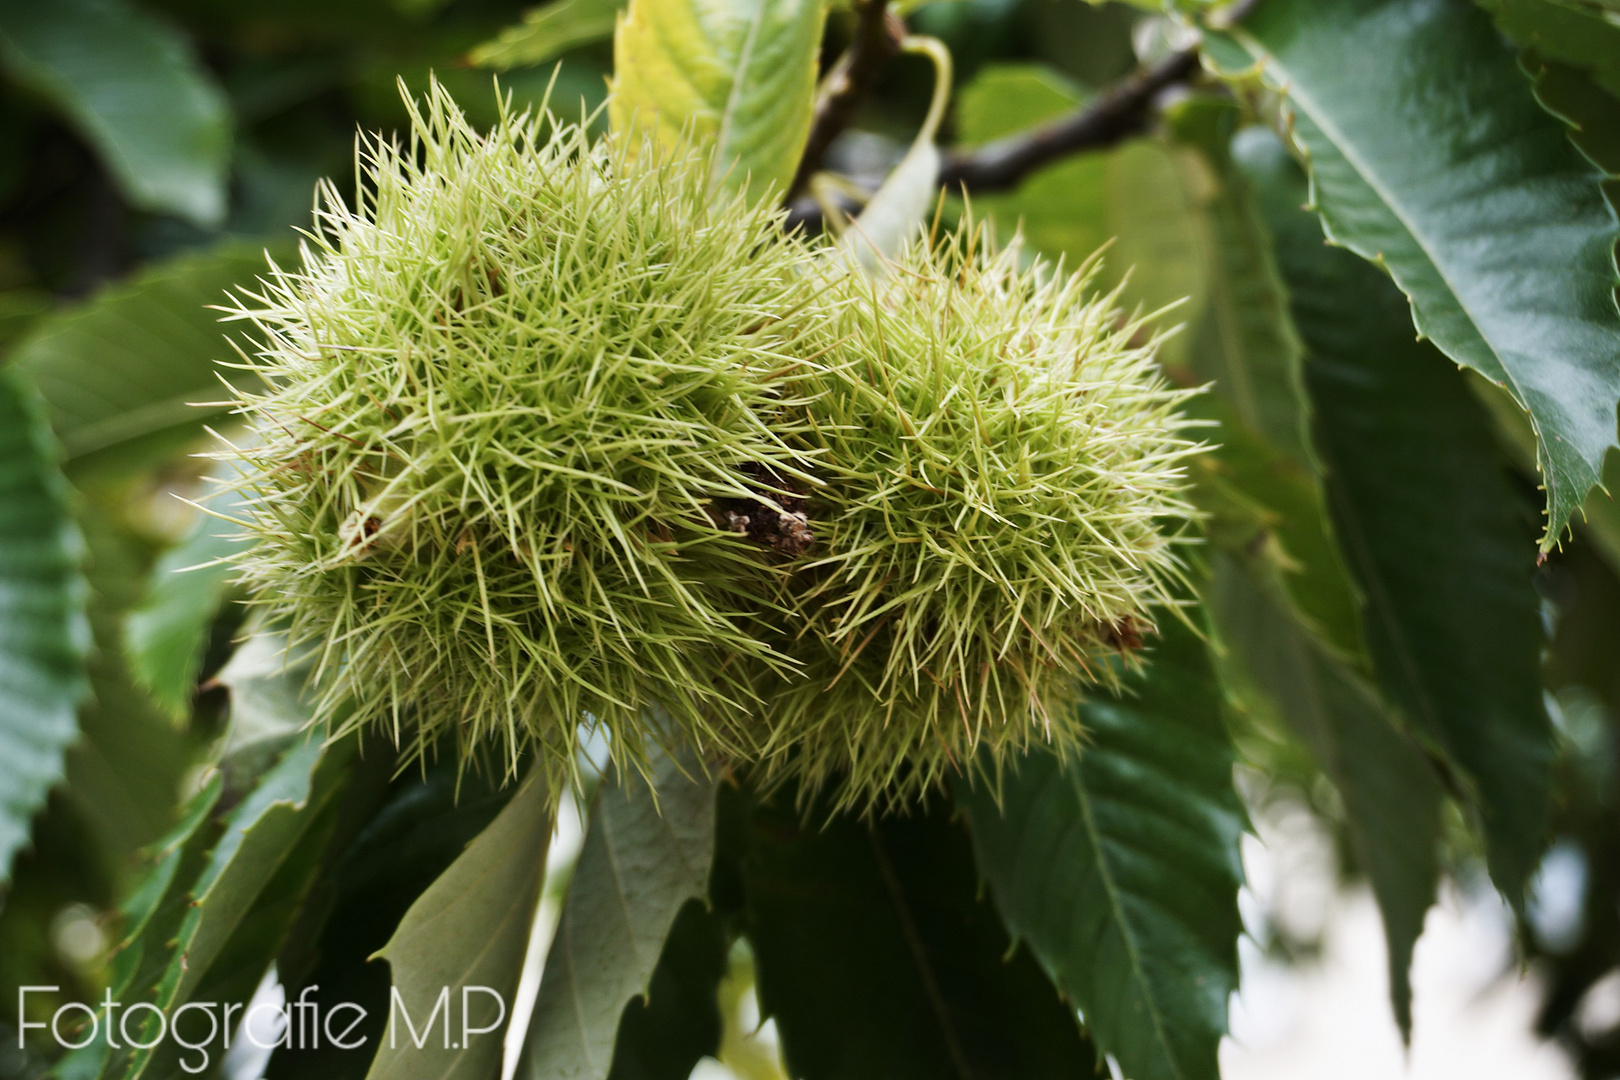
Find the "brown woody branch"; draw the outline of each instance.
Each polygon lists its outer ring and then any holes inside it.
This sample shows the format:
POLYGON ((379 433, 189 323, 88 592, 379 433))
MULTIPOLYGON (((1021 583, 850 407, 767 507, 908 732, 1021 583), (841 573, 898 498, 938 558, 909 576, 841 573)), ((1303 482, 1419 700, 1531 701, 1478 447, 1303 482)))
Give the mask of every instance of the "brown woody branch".
POLYGON ((809 137, 786 201, 790 204, 803 193, 832 142, 852 121, 861 101, 869 94, 884 66, 898 51, 906 30, 898 17, 888 11, 888 0, 854 0, 857 22, 854 38, 824 80, 816 102, 809 137))
POLYGON ((1200 69, 1197 50, 1177 51, 1152 66, 1138 70, 1087 105, 1050 124, 972 150, 951 153, 944 159, 939 178, 942 186, 980 192, 1002 191, 1016 187, 1028 174, 1053 161, 1078 152, 1109 147, 1145 130, 1151 119, 1156 99, 1164 90, 1188 80, 1200 69))
MULTIPOLYGON (((1030 173, 1061 158, 1081 152, 1108 148, 1148 129, 1160 94, 1172 87, 1187 82, 1198 73, 1200 62, 1196 48, 1174 52, 1154 65, 1136 71, 1086 105, 1056 121, 973 150, 950 152, 942 163, 938 181, 942 187, 982 193, 1010 190, 1020 184, 1030 173)), ((789 202, 788 229, 803 228, 814 233, 821 228, 822 207, 801 194, 789 202)), ((808 151, 800 167, 801 179, 806 180, 819 164, 819 153, 813 159, 808 151)), ((827 124, 826 144, 843 128, 827 124)), ((854 95, 842 105, 851 115, 859 95, 854 95)))

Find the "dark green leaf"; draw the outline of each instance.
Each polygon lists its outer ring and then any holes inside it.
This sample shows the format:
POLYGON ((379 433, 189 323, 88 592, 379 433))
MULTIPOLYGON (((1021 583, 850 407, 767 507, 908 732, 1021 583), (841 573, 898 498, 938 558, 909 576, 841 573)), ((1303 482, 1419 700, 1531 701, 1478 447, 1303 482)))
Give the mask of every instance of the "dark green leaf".
MULTIPOLYGON (((437 880, 510 801, 515 785, 498 786, 475 774, 462 775, 453 755, 444 755, 421 775, 412 771, 394 781, 380 808, 368 814, 352 838, 335 838, 331 869, 317 881, 276 961, 289 998, 313 991, 309 1000, 320 1002, 323 1012, 350 1001, 367 1011, 347 1042, 361 1044, 347 1050, 325 1042, 281 1047, 273 1054, 267 1075, 278 1080, 314 1080, 318 1078, 363 1078, 384 1036, 390 1005, 389 967, 371 958, 385 945, 412 903, 437 880)), ((392 766, 392 754, 368 748, 363 767, 386 778, 392 766)))
POLYGON ((699 899, 688 900, 673 924, 649 984, 646 999, 632 999, 620 1021, 608 1080, 686 1080, 701 1058, 718 1053, 722 1031, 717 992, 727 969, 729 938, 724 919, 699 899))
POLYGON ((1240 117, 1238 108, 1228 101, 1202 96, 1183 101, 1173 117, 1177 134, 1202 149, 1211 168, 1213 192, 1206 204, 1212 228, 1211 254, 1213 262, 1207 279, 1209 298, 1194 333, 1192 361, 1197 381, 1213 382, 1215 393, 1229 403, 1237 419, 1285 458, 1310 471, 1312 455, 1308 446, 1303 369, 1303 347, 1288 310, 1288 296, 1280 277, 1268 235, 1248 183, 1233 167, 1227 148, 1240 117))
POLYGON ((1067 1080, 1091 1075, 1096 1060, 1071 1008, 1065 1005, 1028 951, 1014 947, 988 899, 981 894, 969 839, 943 799, 873 823, 849 815, 808 821, 787 797, 753 809, 743 867, 748 937, 755 951, 761 1007, 777 1023, 788 1074, 803 1080, 943 1080, 1067 1080))
POLYGON ((0 0, 0 60, 9 75, 51 101, 96 149, 135 207, 183 216, 202 226, 219 224, 225 214, 230 143, 229 107, 224 95, 198 63, 185 39, 170 25, 124 0, 0 0))
POLYGON ((1329 237, 1386 268, 1410 300, 1416 327, 1453 359, 1510 388, 1536 424, 1549 499, 1548 545, 1554 542, 1600 474, 1605 454, 1615 441, 1620 382, 1620 315, 1614 301, 1616 221, 1597 187, 1598 173, 1570 145, 1559 122, 1537 106, 1525 78, 1484 14, 1469 4, 1431 0, 1268 0, 1228 36, 1211 36, 1210 51, 1228 69, 1257 64, 1267 84, 1284 94, 1286 123, 1311 166, 1311 196, 1329 237))
POLYGON ((1620 96, 1620 13, 1583 0, 1476 0, 1491 14, 1499 28, 1516 43, 1533 49, 1545 57, 1567 63, 1592 73, 1601 86, 1620 96))
POLYGON ((379 956, 387 960, 401 1007, 390 1011, 390 1034, 377 1049, 367 1080, 486 1080, 500 1069, 503 1036, 519 981, 539 899, 554 815, 548 811, 548 792, 541 772, 535 769, 495 819, 437 881, 413 903, 379 956), (437 1032, 429 1021, 438 999, 448 1008, 437 1032), (468 994, 468 987, 488 988, 499 995, 499 1005, 483 993, 468 994), (427 1029, 417 1032, 406 1030, 407 1021, 427 1029))
POLYGON ((34 376, 48 404, 48 415, 63 445, 70 470, 100 469, 125 473, 150 465, 200 435, 204 424, 226 413, 227 407, 198 408, 196 402, 222 402, 229 394, 219 383, 216 362, 236 359, 212 305, 226 303, 228 290, 251 285, 266 268, 262 252, 244 247, 223 247, 213 251, 182 256, 148 269, 130 280, 111 287, 87 302, 42 320, 15 352, 14 363, 34 376))
POLYGON ((1264 569, 1241 566, 1229 556, 1218 555, 1210 604, 1230 659, 1221 669, 1230 697, 1242 707, 1273 715, 1302 739, 1342 797, 1347 831, 1355 858, 1369 880, 1382 912, 1388 949, 1392 1004, 1403 1033, 1411 1031, 1411 992, 1408 977, 1412 952, 1438 884, 1441 788, 1422 752, 1392 725, 1375 691, 1349 666, 1300 625, 1285 601, 1265 585, 1264 569))
POLYGON ((1195 1080, 1218 1077, 1216 1050, 1227 1023, 1227 1000, 1237 983, 1238 891, 1243 879, 1238 846, 1246 821, 1232 783, 1233 752, 1222 720, 1220 695, 1202 642, 1187 628, 1169 619, 1144 671, 1130 678, 1128 693, 1118 698, 1099 697, 1082 708, 1092 740, 1079 759, 1063 762, 1050 753, 1033 752, 1004 780, 1000 808, 990 790, 960 791, 969 814, 975 851, 1010 932, 1028 945, 1064 994, 1077 1003, 1100 1050, 1113 1056, 1134 1080, 1195 1080))
POLYGON ((654 762, 654 791, 637 774, 623 777, 600 792, 547 959, 517 1074, 520 1080, 600 1080, 609 1074, 621 1020, 631 999, 646 995, 670 930, 688 899, 705 897, 714 849, 714 784, 689 777, 676 759, 662 755, 654 762))
POLYGON ((84 669, 89 633, 85 612, 86 588, 77 567, 83 546, 68 510, 68 489, 57 468, 56 451, 35 392, 21 372, 0 367, 0 884, 7 879, 14 854, 27 840, 30 822, 51 788, 63 775, 65 750, 79 732, 74 713, 86 689, 84 669))
POLYGON ((1325 247, 1310 216, 1300 211, 1305 182, 1274 138, 1257 131, 1238 140, 1239 158, 1260 192, 1292 298, 1292 309, 1308 348, 1307 374, 1336 529, 1363 597, 1368 645, 1380 684, 1409 722, 1461 766, 1478 796, 1492 875, 1516 906, 1544 845, 1550 795, 1552 735, 1540 688, 1541 625, 1538 599, 1531 584, 1534 556, 1530 511, 1505 472, 1486 417, 1457 370, 1438 350, 1410 335, 1403 298, 1385 276, 1346 252, 1325 247))

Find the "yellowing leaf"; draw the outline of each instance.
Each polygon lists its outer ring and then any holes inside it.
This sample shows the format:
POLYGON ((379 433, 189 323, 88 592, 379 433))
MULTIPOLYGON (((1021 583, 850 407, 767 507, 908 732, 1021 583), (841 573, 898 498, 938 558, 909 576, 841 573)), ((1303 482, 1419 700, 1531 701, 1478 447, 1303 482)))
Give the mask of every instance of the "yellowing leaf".
POLYGON ((615 37, 615 79, 610 114, 613 130, 646 129, 658 142, 674 147, 689 141, 714 146, 713 187, 730 191, 746 186, 758 194, 769 185, 783 191, 792 178, 803 151, 811 119, 824 10, 823 0, 634 0, 615 37))

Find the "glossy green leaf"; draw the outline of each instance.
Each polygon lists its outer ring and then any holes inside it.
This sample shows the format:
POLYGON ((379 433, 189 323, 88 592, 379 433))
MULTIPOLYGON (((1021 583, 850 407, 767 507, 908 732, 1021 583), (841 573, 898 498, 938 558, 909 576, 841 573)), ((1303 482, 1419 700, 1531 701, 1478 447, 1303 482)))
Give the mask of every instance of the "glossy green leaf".
POLYGON ((1221 714, 1221 699, 1203 644, 1188 628, 1166 619, 1163 636, 1120 698, 1100 696, 1082 708, 1091 741, 1079 758, 1064 763, 1048 752, 1032 753, 1004 778, 999 808, 993 790, 957 788, 968 812, 977 858, 1009 930, 1030 948, 1062 992, 1078 1005, 1100 1050, 1113 1056, 1134 1080, 1195 1080, 1218 1077, 1217 1046, 1227 1027, 1227 1000, 1237 984, 1238 891, 1243 881, 1239 844, 1246 820, 1232 783, 1234 755, 1221 714))
POLYGON ((1441 788, 1421 750, 1394 727, 1374 688, 1299 624, 1289 606, 1267 583, 1264 571, 1218 555, 1209 603, 1229 659, 1220 669, 1230 697, 1242 708, 1262 713, 1300 737, 1336 788, 1344 804, 1344 823, 1356 861, 1368 878, 1382 913, 1387 943, 1392 1005, 1403 1033, 1411 1028, 1411 990, 1408 976, 1413 950, 1438 884, 1441 788))
POLYGON ((1586 0, 1476 0, 1491 14, 1499 29, 1517 44, 1533 49, 1544 57, 1564 62, 1590 72, 1598 82, 1613 94, 1620 95, 1620 11, 1586 0))
POLYGON ((390 1010, 389 1029, 366 1076, 370 1080, 486 1080, 499 1071, 504 1033, 520 977, 538 903, 554 817, 547 809, 548 793, 542 775, 533 771, 510 802, 455 862, 412 905, 379 955, 388 961, 399 1008, 390 1010), (437 1028, 431 1019, 441 991, 449 989, 437 1028), (499 1003, 483 993, 469 993, 469 987, 487 988, 499 996, 499 1003))
POLYGON ((472 65, 502 70, 542 64, 573 48, 608 38, 614 31, 619 14, 625 8, 624 0, 555 0, 525 12, 521 23, 503 30, 497 37, 474 48, 467 56, 472 65))
POLYGON ((714 848, 714 784, 688 775, 677 760, 661 755, 653 762, 653 790, 637 775, 622 777, 599 794, 547 959, 517 1073, 518 1080, 601 1080, 609 1075, 621 1019, 632 999, 646 995, 672 926, 689 899, 705 897, 714 848))
POLYGON ((0 63, 11 78, 33 89, 63 113, 98 152, 134 207, 182 216, 202 226, 217 225, 225 215, 231 136, 229 106, 224 94, 198 62, 189 44, 173 26, 127 0, 3 0, 0 4, 0 63))
POLYGON ((207 512, 199 512, 191 531, 180 543, 162 554, 152 568, 149 592, 138 608, 130 612, 125 623, 125 643, 132 674, 173 720, 184 720, 189 714, 209 633, 236 570, 227 560, 244 549, 244 529, 229 519, 239 516, 243 504, 240 492, 205 493, 207 512))
POLYGON ((1553 544, 1599 475, 1605 453, 1616 441, 1616 403, 1620 398, 1620 314, 1614 301, 1616 221, 1597 187, 1598 174, 1569 143, 1559 123, 1538 107, 1524 76, 1483 12, 1467 4, 1433 0, 1267 0, 1227 36, 1209 37, 1210 53, 1229 71, 1256 64, 1266 83, 1283 93, 1285 123, 1311 166, 1311 198, 1330 238, 1386 268, 1410 300, 1416 328, 1454 360, 1511 389, 1536 424, 1550 509, 1545 545, 1553 544))
POLYGON ((761 1010, 777 1024, 787 1074, 801 1080, 976 1080, 987 1077, 1051 1080, 1092 1076, 1096 1053, 1082 1035, 1073 1009, 1062 1001, 1027 949, 1015 947, 979 882, 969 839, 944 797, 872 823, 848 814, 827 819, 825 809, 803 811, 784 793, 771 802, 748 810, 743 798, 727 799, 728 813, 741 812, 746 841, 740 864, 746 901, 746 934, 753 945, 761 1010))
POLYGON ((0 367, 0 884, 7 879, 14 854, 27 840, 31 820, 53 785, 63 777, 65 750, 78 734, 75 711, 86 689, 84 668, 89 635, 85 612, 86 589, 78 568, 83 545, 68 509, 68 489, 57 468, 57 452, 35 391, 21 372, 0 367))
POLYGON ((719 985, 727 973, 730 938, 724 918, 709 909, 705 900, 693 899, 686 902, 671 928, 649 983, 647 997, 632 1000, 621 1017, 608 1080, 686 1080, 703 1056, 715 1056, 721 1044, 722 1022, 718 999, 719 985))
POLYGON ((126 282, 111 286, 90 300, 42 320, 14 353, 14 363, 34 377, 47 403, 50 420, 62 443, 69 471, 130 472, 152 464, 198 437, 206 423, 227 413, 227 406, 197 407, 197 403, 223 401, 228 393, 220 384, 216 362, 236 359, 218 313, 207 306, 226 303, 228 290, 251 286, 266 269, 263 252, 245 247, 223 247, 212 251, 181 256, 147 269, 126 282))
POLYGON ((1380 684, 1410 724, 1458 763, 1477 794, 1493 878, 1516 905, 1544 847, 1551 784, 1552 734, 1539 687, 1542 641, 1539 601, 1530 579, 1535 560, 1527 507, 1507 475, 1485 415, 1458 372, 1434 346, 1411 338, 1403 298, 1385 276, 1347 253, 1323 246, 1311 216, 1301 211, 1305 181, 1269 134, 1256 131, 1238 141, 1240 160, 1260 191, 1309 357, 1307 371, 1336 530, 1364 599, 1367 640, 1380 684))
POLYGON ((781 194, 792 179, 804 149, 811 118, 825 7, 822 0, 633 0, 615 36, 614 94, 609 105, 613 129, 645 128, 661 143, 675 147, 688 138, 713 151, 713 186, 733 191, 747 185, 758 197, 771 185, 781 194))

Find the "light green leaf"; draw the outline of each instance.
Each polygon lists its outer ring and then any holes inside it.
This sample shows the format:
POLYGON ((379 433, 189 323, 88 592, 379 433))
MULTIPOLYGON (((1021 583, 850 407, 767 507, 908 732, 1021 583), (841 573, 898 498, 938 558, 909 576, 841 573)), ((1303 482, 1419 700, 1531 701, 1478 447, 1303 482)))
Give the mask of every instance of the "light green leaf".
POLYGON ((1229 71, 1256 65, 1266 83, 1283 94, 1284 123, 1311 166, 1311 198, 1330 239, 1387 268, 1410 301, 1416 328, 1454 360, 1511 389, 1536 424, 1550 508, 1544 547, 1554 543, 1599 475, 1605 453, 1616 441, 1616 404, 1620 397, 1620 314, 1614 302, 1616 221, 1600 192, 1597 171, 1570 145, 1559 122, 1539 108, 1524 76, 1484 13, 1468 4, 1421 0, 1268 0, 1228 36, 1209 35, 1206 48, 1229 71))
POLYGON ((607 38, 613 34, 619 13, 625 6, 624 0, 556 0, 525 12, 521 24, 503 29, 495 39, 482 43, 468 54, 468 61, 473 65, 501 70, 542 64, 573 48, 607 38))
POLYGON ((795 174, 809 132, 825 9, 823 0, 633 0, 615 36, 614 94, 609 107, 613 129, 646 128, 658 142, 674 147, 689 139, 713 151, 713 186, 731 191, 747 185, 757 199, 771 186, 781 195, 795 174))
POLYGON ((174 27, 125 0, 0 0, 0 63, 11 77, 53 102, 97 150, 135 207, 182 216, 201 226, 217 225, 226 213, 231 114, 224 94, 194 57, 188 43, 174 27))
POLYGON ((87 591, 79 571, 82 542, 68 510, 68 489, 56 466, 56 451, 37 396, 22 372, 0 367, 0 884, 7 880, 13 856, 28 839, 31 819, 64 771, 64 751, 79 733, 75 710, 87 687, 84 670, 90 635, 85 610, 87 591))
POLYGON ((251 285, 266 268, 263 252, 241 246, 226 246, 204 253, 185 255, 153 267, 79 305, 42 320, 14 354, 14 363, 35 378, 47 403, 49 418, 62 443, 69 471, 131 472, 149 466, 196 438, 206 423, 225 414, 229 406, 196 407, 199 402, 222 402, 229 392, 219 383, 217 362, 237 359, 211 305, 225 303, 228 290, 251 285))
MULTIPOLYGON (((167 1014, 184 1004, 212 970, 213 963, 271 880, 287 861, 341 787, 341 781, 354 753, 353 739, 326 748, 318 732, 299 740, 227 816, 224 831, 190 892, 189 906, 175 936, 170 959, 151 1001, 167 1014)), ((142 1076, 154 1058, 151 1048, 134 1050, 123 1076, 128 1080, 142 1076)), ((155 1019, 147 1028, 155 1031, 155 1019)))
POLYGON ((620 1021, 630 1000, 646 993, 670 929, 688 899, 705 897, 714 848, 714 784, 685 775, 679 762, 662 754, 653 763, 653 791, 637 776, 622 777, 599 795, 550 950, 517 1072, 518 1080, 601 1080, 608 1076, 620 1021))
POLYGON ((1319 466, 1306 440, 1308 405, 1303 383, 1303 348, 1292 321, 1266 229, 1247 179, 1230 160, 1229 145, 1240 115, 1235 103, 1201 96, 1185 102, 1170 115, 1176 136, 1202 150, 1212 188, 1202 207, 1211 229, 1204 312, 1192 335, 1189 372, 1167 363, 1170 376, 1183 384, 1213 383, 1213 392, 1192 400, 1188 411, 1219 426, 1208 436, 1215 449, 1194 464, 1197 497, 1209 516, 1209 535, 1216 545, 1239 552, 1256 552, 1268 559, 1296 609, 1318 633, 1347 656, 1360 658, 1364 652, 1357 600, 1328 519, 1319 466))
POLYGON ((222 764, 231 772, 242 762, 250 775, 262 771, 254 766, 266 762, 281 752, 308 722, 311 710, 303 700, 304 683, 310 669, 309 656, 289 654, 286 635, 262 627, 242 641, 214 679, 231 692, 231 714, 219 751, 222 764))
POLYGON ((1216 556, 1210 607, 1218 627, 1221 645, 1231 650, 1220 670, 1231 700, 1288 727, 1304 742, 1343 800, 1346 828, 1358 867, 1367 875, 1382 912, 1387 944, 1392 1004, 1402 1032, 1411 1031, 1411 992, 1408 976, 1414 945, 1422 930, 1424 916, 1435 897, 1439 873, 1441 788, 1421 750, 1394 728, 1376 692, 1358 674, 1299 624, 1289 607, 1266 582, 1263 568, 1241 565, 1228 555, 1216 556))
POLYGON ((125 627, 126 648, 133 676, 174 720, 181 721, 188 717, 208 634, 236 570, 226 561, 241 551, 245 539, 242 528, 229 520, 242 512, 242 494, 229 489, 207 500, 208 512, 201 512, 186 539, 160 556, 153 568, 147 598, 127 616, 125 627))
POLYGON ((547 808, 548 790, 537 770, 465 852, 414 902, 378 956, 388 960, 396 993, 405 1012, 390 1009, 389 1026, 367 1076, 368 1080, 488 1080, 499 1073, 504 1032, 520 976, 540 894, 554 818, 547 808), (442 988, 450 988, 438 1028, 429 1022, 442 988), (501 1008, 486 994, 466 991, 468 987, 486 987, 500 996, 501 1008))
POLYGON ((1335 526, 1364 601, 1368 646, 1381 685, 1411 725, 1459 764, 1477 796, 1493 878, 1516 906, 1542 852, 1548 821, 1553 741, 1540 686, 1542 634, 1526 508, 1496 451, 1488 419, 1470 394, 1460 373, 1433 346, 1410 336, 1403 299, 1387 278, 1347 253, 1323 246, 1313 220, 1300 210, 1305 181, 1270 134, 1254 130, 1236 143, 1240 161, 1258 188, 1309 353, 1307 372, 1335 526))
POLYGON ((1583 0, 1476 0, 1490 13, 1500 30, 1518 44, 1533 49, 1544 57, 1570 64, 1591 73, 1599 84, 1615 95, 1620 96, 1620 11, 1583 0))
POLYGON ((999 809, 993 791, 957 789, 967 811, 979 864, 1010 932, 1027 943, 1063 993, 1080 1007, 1100 1051, 1113 1055, 1132 1080, 1214 1080, 1218 1075, 1216 1049, 1227 1025, 1227 1000, 1237 983, 1238 892, 1243 879, 1238 845, 1246 822, 1232 783, 1233 752, 1221 714, 1221 699, 1203 644, 1187 627, 1166 619, 1163 636, 1120 698, 1098 697, 1082 708, 1091 741, 1079 757, 1064 763, 1048 752, 1032 753, 1005 779, 999 809))
POLYGON ((841 238, 845 252, 867 273, 882 273, 921 229, 930 208, 938 202, 938 175, 942 158, 935 141, 948 106, 952 80, 952 62, 948 49, 935 39, 910 35, 901 42, 902 51, 926 55, 935 65, 935 83, 931 108, 906 155, 885 180, 841 238))
POLYGON ((1083 102, 1085 92, 1062 73, 1044 64, 1026 63, 991 63, 982 67, 958 94, 956 104, 956 133, 961 146, 978 146, 1034 128, 1070 111, 1083 102))

